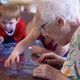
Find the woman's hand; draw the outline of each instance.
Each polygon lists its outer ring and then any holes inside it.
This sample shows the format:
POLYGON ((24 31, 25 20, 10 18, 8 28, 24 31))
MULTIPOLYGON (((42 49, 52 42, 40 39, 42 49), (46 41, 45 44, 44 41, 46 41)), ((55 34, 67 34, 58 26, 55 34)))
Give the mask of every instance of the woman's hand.
POLYGON ((63 64, 65 60, 66 59, 52 52, 48 53, 46 53, 42 55, 41 56, 38 60, 38 62, 42 63, 46 63, 52 65, 53 66, 57 64, 63 64))
POLYGON ((53 76, 53 72, 52 69, 54 69, 50 66, 46 64, 45 65, 41 65, 34 69, 33 72, 33 77, 36 77, 46 79, 53 80, 51 79, 55 80, 53 76))
POLYGON ((59 77, 63 77, 57 74, 60 74, 60 71, 54 68, 47 64, 44 64, 39 66, 33 70, 33 77, 43 78, 43 79, 56 80, 62 80, 64 79, 59 79, 59 77))
POLYGON ((44 78, 44 79, 55 80, 71 80, 65 76, 65 75, 60 72, 60 70, 56 69, 55 68, 50 66, 51 65, 45 64, 39 66, 33 70, 33 77, 44 78))

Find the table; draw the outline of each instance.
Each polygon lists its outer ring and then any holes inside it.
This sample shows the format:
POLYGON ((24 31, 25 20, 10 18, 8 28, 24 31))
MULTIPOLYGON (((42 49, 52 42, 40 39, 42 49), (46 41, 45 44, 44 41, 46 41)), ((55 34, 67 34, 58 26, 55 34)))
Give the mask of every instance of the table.
POLYGON ((36 80, 31 76, 26 76, 28 75, 24 76, 20 76, 14 75, 16 76, 10 76, 6 75, 6 69, 3 69, 0 73, 0 80, 36 80))
MULTIPOLYGON (((20 67, 17 69, 16 67, 16 73, 14 76, 13 73, 10 72, 9 74, 8 71, 10 69, 4 68, 4 62, 9 55, 10 55, 12 50, 13 50, 17 43, 9 43, 7 44, 0 44, 0 80, 42 80, 44 79, 37 78, 33 78, 32 75, 32 71, 35 67, 39 65, 36 61, 33 61, 31 57, 31 53, 30 49, 26 50, 25 52, 27 55, 27 57, 25 57, 25 62, 20 62, 20 67)), ((14 64, 13 68, 15 66, 14 64)))

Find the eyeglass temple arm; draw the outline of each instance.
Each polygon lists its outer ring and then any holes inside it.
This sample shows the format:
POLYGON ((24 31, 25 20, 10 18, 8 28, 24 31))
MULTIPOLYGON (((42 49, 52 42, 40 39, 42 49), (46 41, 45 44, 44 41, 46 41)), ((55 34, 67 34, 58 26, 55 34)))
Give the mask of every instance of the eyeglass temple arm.
POLYGON ((48 22, 44 24, 40 27, 43 28, 48 24, 48 22))

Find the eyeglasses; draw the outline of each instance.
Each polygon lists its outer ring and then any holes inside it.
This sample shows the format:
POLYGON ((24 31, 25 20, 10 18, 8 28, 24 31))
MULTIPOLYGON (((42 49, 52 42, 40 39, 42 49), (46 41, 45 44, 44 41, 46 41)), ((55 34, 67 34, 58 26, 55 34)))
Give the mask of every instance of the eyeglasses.
POLYGON ((43 33, 44 30, 46 33, 45 28, 48 23, 46 23, 44 24, 40 27, 40 31, 43 33))
POLYGON ((48 23, 48 22, 44 24, 43 24, 40 29, 41 34, 42 33, 46 32, 45 33, 47 36, 48 37, 52 39, 54 38, 52 37, 51 36, 45 29, 47 27, 48 23))

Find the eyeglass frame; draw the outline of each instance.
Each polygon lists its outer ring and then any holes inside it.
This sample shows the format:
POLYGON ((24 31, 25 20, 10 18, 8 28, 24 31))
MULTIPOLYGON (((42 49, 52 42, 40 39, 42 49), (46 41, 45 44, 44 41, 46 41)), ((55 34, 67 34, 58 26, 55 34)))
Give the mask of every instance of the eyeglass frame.
POLYGON ((44 24, 40 27, 40 30, 41 34, 43 31, 47 33, 47 38, 48 37, 51 37, 49 38, 53 39, 48 33, 49 32, 45 31, 45 29, 47 26, 45 25, 48 25, 48 22, 44 24))

